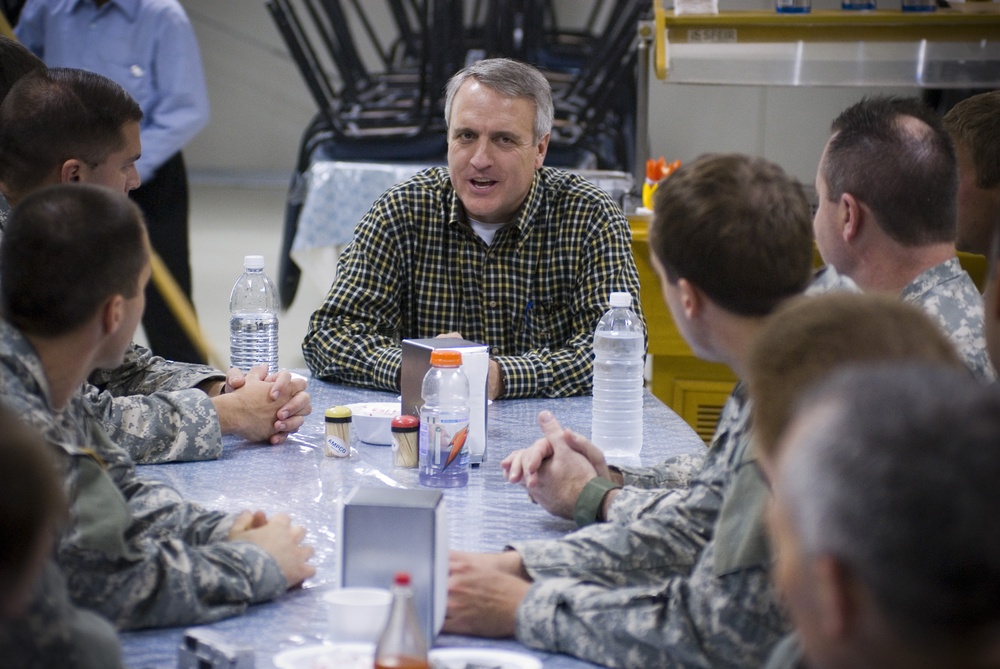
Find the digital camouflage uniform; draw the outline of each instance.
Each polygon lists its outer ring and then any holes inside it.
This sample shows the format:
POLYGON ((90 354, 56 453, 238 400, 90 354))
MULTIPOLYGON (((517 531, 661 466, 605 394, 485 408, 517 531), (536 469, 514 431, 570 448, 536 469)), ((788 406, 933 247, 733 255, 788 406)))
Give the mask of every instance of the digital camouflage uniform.
POLYGON ((629 523, 611 522, 587 526, 559 540, 513 543, 534 582, 517 611, 516 637, 528 646, 568 654, 612 667, 758 667, 786 629, 769 580, 770 561, 761 512, 768 493, 753 461, 748 432, 749 405, 739 384, 726 404, 703 468, 686 489, 666 493, 658 503, 618 511, 637 518, 629 523))
MULTIPOLYGON (((682 481, 684 474, 673 460, 652 468, 626 470, 632 475, 608 509, 608 523, 588 526, 559 540, 513 543, 534 583, 517 611, 517 638, 528 646, 572 655, 613 667, 759 667, 788 628, 769 578, 771 557, 762 514, 770 493, 758 469, 749 434, 749 403, 742 384, 738 384, 727 402, 702 467, 685 489, 644 490, 633 487, 671 478, 682 481)), ((859 292, 855 283, 829 267, 818 270, 805 293, 811 296, 836 291, 859 292)))
POLYGON ((146 464, 174 461, 215 459, 221 454, 221 429, 214 405, 206 393, 194 387, 205 381, 225 379, 224 373, 204 365, 169 361, 152 354, 149 349, 133 344, 126 354, 124 364, 112 370, 99 370, 92 375, 84 391, 89 410, 101 423, 112 440, 127 451, 135 462, 146 464))
POLYGON ((122 667, 121 648, 114 628, 107 620, 93 612, 76 607, 70 602, 66 589, 64 577, 51 559, 44 569, 27 609, 14 620, 0 624, 0 666, 22 669, 118 669, 122 667))
POLYGON ((921 273, 902 290, 899 297, 905 302, 912 303, 934 318, 941 326, 975 376, 984 382, 996 379, 996 373, 989 359, 983 330, 984 310, 982 297, 974 283, 955 257, 921 273))
MULTIPOLYGON (((225 374, 208 366, 169 361, 153 355, 149 349, 133 344, 126 354, 124 364, 113 370, 100 370, 94 373, 83 391, 91 412, 102 424, 114 442, 126 450, 135 462, 146 464, 179 461, 216 459, 222 453, 221 430, 214 406, 210 398, 195 386, 206 381, 225 379, 225 374)), ((6 200, 0 193, 0 238, 10 212, 6 200)))
MULTIPOLYGON (((981 295, 971 279, 961 266, 958 259, 954 258, 929 269, 919 275, 904 288, 900 295, 901 299, 918 307, 933 317, 941 326, 974 374, 981 379, 995 379, 995 373, 987 354, 983 329, 984 310, 981 295)), ((784 638, 775 646, 763 669, 805 669, 806 664, 798 637, 793 633, 784 638)))
POLYGON ((704 466, 706 454, 682 454, 671 457, 656 465, 640 467, 612 466, 622 474, 624 487, 620 489, 608 509, 606 521, 626 523, 641 516, 644 509, 664 503, 664 498, 689 487, 691 481, 704 466))
POLYGON ((57 560, 66 578, 68 590, 74 602, 100 612, 122 629, 205 623, 241 613, 249 604, 269 600, 284 592, 287 584, 275 560, 252 543, 224 541, 236 516, 206 509, 184 500, 180 493, 166 484, 138 479, 128 453, 111 442, 101 426, 86 409, 82 395, 76 394, 60 412, 52 412, 45 372, 29 341, 6 322, 0 322, 0 400, 33 426, 55 447, 70 506, 69 520, 57 548, 57 560))

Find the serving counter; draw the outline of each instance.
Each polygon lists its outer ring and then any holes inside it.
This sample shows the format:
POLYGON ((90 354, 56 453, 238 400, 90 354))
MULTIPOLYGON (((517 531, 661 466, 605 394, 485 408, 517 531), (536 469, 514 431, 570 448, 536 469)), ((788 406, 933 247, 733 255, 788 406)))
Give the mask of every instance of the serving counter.
MULTIPOLYGON (((344 497, 357 486, 417 488, 417 470, 393 467, 391 448, 353 442, 351 458, 337 459, 324 456, 324 410, 331 406, 359 402, 396 400, 395 394, 346 387, 309 379, 313 411, 300 431, 280 447, 250 445, 227 436, 222 457, 216 461, 139 467, 142 477, 165 481, 204 506, 226 510, 261 509, 269 514, 285 510, 308 531, 306 541, 317 550, 312 561, 318 572, 302 589, 289 592, 274 602, 253 606, 243 615, 206 626, 232 645, 253 650, 256 669, 274 667, 274 655, 284 650, 329 641, 329 625, 322 594, 336 586, 339 547, 336 523, 344 497)), ((451 549, 497 552, 514 539, 558 537, 574 528, 572 522, 550 516, 541 508, 531 503, 520 486, 505 483, 498 463, 511 450, 529 445, 540 435, 535 418, 541 409, 551 409, 566 427, 590 434, 590 396, 559 399, 498 400, 489 407, 487 462, 471 471, 469 487, 445 490, 451 549)), ((652 464, 674 454, 704 451, 704 443, 690 427, 647 390, 644 397, 644 446, 637 462, 652 464)), ((183 628, 123 633, 122 638, 126 665, 133 669, 176 667, 183 628)), ((547 669, 566 669, 595 666, 570 657, 529 651, 514 640, 489 640, 440 634, 435 646, 486 646, 535 654, 547 669)))

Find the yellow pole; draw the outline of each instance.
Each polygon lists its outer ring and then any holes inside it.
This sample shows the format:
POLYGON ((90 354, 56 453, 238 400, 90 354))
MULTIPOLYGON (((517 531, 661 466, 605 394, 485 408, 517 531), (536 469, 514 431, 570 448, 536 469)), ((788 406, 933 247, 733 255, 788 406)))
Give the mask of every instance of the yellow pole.
POLYGON ((197 320, 193 307, 160 257, 153 251, 151 256, 152 280, 156 288, 161 294, 184 331, 201 354, 214 366, 220 369, 227 368, 217 353, 203 335, 197 320))
POLYGON ((5 15, 1 10, 0 13, 0 34, 11 39, 16 39, 10 24, 5 15))

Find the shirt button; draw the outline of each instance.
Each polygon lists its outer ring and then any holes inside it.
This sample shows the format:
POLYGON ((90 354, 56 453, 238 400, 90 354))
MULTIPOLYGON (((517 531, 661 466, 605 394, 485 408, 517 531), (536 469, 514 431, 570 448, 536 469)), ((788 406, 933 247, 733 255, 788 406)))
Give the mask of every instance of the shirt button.
POLYGON ((490 301, 489 304, 490 308, 494 308, 493 309, 497 308, 498 305, 496 301, 490 301))

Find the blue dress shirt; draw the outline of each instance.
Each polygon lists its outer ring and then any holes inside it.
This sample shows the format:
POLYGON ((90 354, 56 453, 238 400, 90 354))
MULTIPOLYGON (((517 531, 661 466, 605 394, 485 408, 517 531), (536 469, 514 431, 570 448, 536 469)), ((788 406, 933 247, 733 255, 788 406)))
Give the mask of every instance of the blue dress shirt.
POLYGON ((128 91, 139 104, 144 114, 140 128, 142 155, 136 166, 143 181, 152 177, 158 167, 177 152, 207 124, 209 115, 207 92, 197 42, 188 18, 177 0, 110 0, 99 9, 94 0, 27 0, 15 30, 17 37, 50 67, 71 67, 97 72, 115 81, 128 91))

